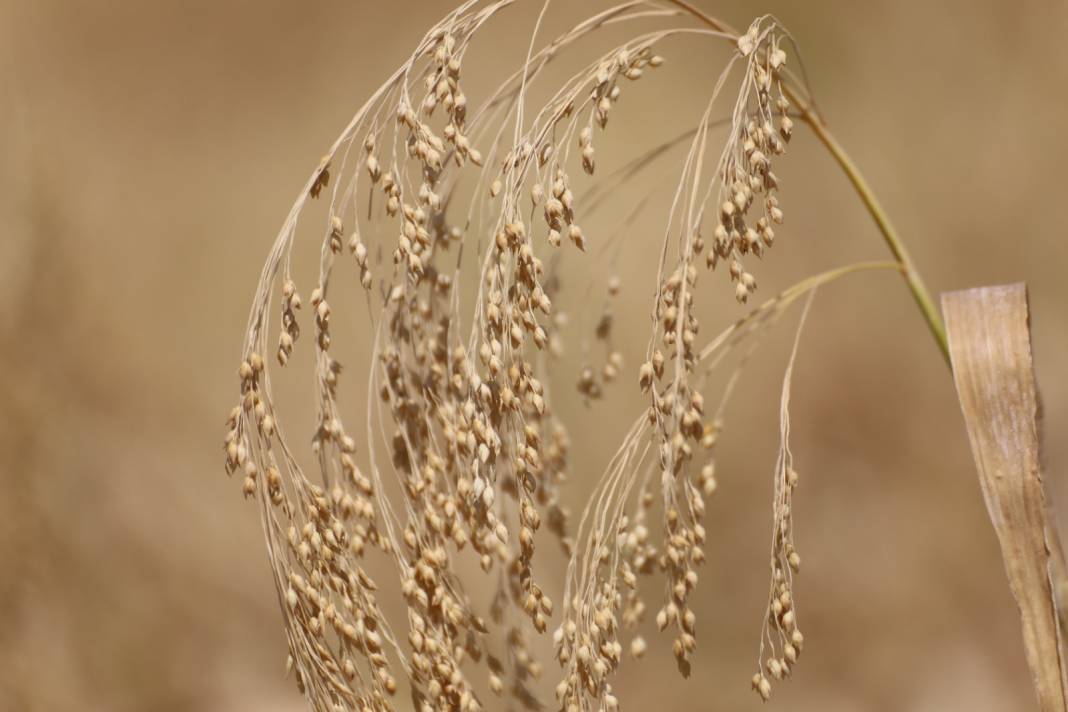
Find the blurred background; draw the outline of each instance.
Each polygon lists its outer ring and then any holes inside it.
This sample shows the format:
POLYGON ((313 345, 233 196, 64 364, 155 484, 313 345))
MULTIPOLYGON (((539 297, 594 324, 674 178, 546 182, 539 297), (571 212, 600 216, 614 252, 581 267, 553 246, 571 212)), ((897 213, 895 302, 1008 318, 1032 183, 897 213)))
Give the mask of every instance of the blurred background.
MULTIPOLYGON (((223 422, 238 393, 235 373, 247 312, 262 262, 298 190, 351 115, 451 4, 441 1, 156 0, 143 2, 0 2, 0 708, 7 710, 302 710, 303 702, 284 672, 285 650, 257 514, 222 471, 223 422)), ((1017 616, 982 500, 949 374, 904 288, 892 274, 872 273, 828 286, 816 303, 795 373, 793 450, 804 479, 796 502, 797 543, 806 563, 797 591, 807 651, 791 683, 776 685, 772 708, 799 710, 1018 710, 1034 708, 1017 616)), ((1030 287, 1037 368, 1046 406, 1048 480, 1054 500, 1068 512, 1068 370, 1068 242, 1060 192, 1068 149, 1067 3, 1031 0, 1006 3, 693 0, 738 27, 760 12, 775 12, 798 40, 821 109, 884 201, 935 292, 1025 279, 1030 287)), ((792 329, 786 325, 759 353, 740 384, 719 454, 720 488, 706 518, 711 539, 699 593, 700 644, 691 680, 678 679, 666 639, 651 635, 652 655, 618 679, 627 709, 751 710, 761 705, 749 688, 764 605, 778 394, 792 329)), ((828 156, 802 127, 781 166, 788 223, 757 273, 766 296, 816 270, 886 255, 875 229, 828 156)), ((559 406, 577 444, 569 498, 579 504, 641 402, 630 377, 645 344, 652 279, 646 251, 628 248, 617 267, 625 288, 616 306, 621 340, 630 371, 611 399, 588 407, 571 391, 583 359, 577 340, 555 372, 559 406)), ((695 42, 664 46, 664 72, 635 85, 613 114, 605 166, 612 166, 695 122, 720 68, 695 42)), ((505 57, 518 62, 539 4, 528 0, 502 17, 479 46, 467 93, 479 97, 505 57)), ((706 333, 741 313, 720 278, 707 281, 706 333)), ((665 213, 657 208, 631 227, 658 243, 665 213)), ((311 265, 319 252, 313 240, 297 251, 311 265)), ((574 303, 572 321, 591 320, 574 303)), ((670 160, 656 170, 673 180, 670 160)))

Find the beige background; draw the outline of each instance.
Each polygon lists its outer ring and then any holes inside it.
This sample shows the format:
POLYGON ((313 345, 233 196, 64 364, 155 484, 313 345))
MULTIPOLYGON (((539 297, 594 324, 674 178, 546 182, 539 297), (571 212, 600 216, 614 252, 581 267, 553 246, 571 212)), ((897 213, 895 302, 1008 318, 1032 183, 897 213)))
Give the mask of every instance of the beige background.
MULTIPOLYGON (((185 0, 149 2, 2 2, 0 37, 0 708, 15 710, 300 710, 303 703, 282 674, 285 655, 256 514, 222 473, 221 426, 237 392, 234 371, 251 292, 271 240, 311 168, 361 101, 406 55, 448 2, 185 0)), ((975 477, 949 376, 902 286, 888 273, 835 284, 818 301, 800 354, 794 403, 795 452, 805 480, 797 504, 797 542, 806 562, 797 593, 808 646, 793 682, 776 687, 774 707, 795 710, 1013 710, 1034 708, 1015 613, 975 477)), ((1068 410, 1068 280, 1064 201, 1068 4, 1035 0, 1008 2, 697 1, 736 25, 773 10, 799 39, 820 104, 894 216, 935 291, 1026 279, 1031 289, 1037 362, 1046 404, 1049 472, 1055 499, 1065 505, 1068 410)), ((721 488, 708 510, 709 561, 702 573, 699 647, 693 680, 679 682, 664 640, 653 637, 652 656, 619 680, 628 709, 749 710, 760 706, 748 688, 765 590, 777 398, 788 329, 769 341, 742 382, 721 451, 721 488)), ((817 269, 885 255, 875 230, 814 138, 802 130, 782 165, 788 226, 758 273, 766 295, 817 269)), ((669 65, 622 102, 609 131, 620 158, 692 122, 717 69, 685 45, 663 49, 669 65)), ((640 403, 629 381, 612 402, 586 408, 569 391, 560 398, 577 443, 572 501, 582 501, 623 423, 640 403)), ((623 312, 631 369, 645 339, 651 276, 641 270, 648 254, 634 248, 622 258, 623 312)), ((502 19, 480 50, 469 93, 485 90, 497 54, 526 43, 532 2, 502 19)), ((738 313, 719 280, 707 282, 708 323, 725 324, 738 313)), ((558 391, 572 385, 580 364, 578 347, 559 368, 558 391)), ((659 212, 642 217, 635 229, 658 239, 659 212)))

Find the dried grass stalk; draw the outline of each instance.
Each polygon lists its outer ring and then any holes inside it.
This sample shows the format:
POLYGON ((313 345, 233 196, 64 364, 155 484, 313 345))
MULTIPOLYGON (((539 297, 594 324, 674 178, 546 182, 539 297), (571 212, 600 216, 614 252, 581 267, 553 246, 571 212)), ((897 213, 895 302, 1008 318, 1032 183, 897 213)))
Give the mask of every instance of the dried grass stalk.
POLYGON ((955 381, 989 515, 999 539, 1010 587, 1020 609, 1026 653, 1041 709, 1061 711, 1067 709, 1057 605, 1054 595, 1058 571, 1063 572, 1063 562, 1057 560, 1059 545, 1050 520, 1042 480, 1038 423, 1040 408, 1032 362, 1026 285, 1017 284, 948 293, 942 299, 955 381))

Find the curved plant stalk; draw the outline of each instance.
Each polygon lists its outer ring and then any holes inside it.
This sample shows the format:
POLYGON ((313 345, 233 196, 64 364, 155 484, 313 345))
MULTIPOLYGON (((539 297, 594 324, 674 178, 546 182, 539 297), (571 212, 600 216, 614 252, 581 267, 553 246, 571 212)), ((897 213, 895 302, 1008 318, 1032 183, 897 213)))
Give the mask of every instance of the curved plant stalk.
MULTIPOLYGON (((830 131, 824 119, 810 100, 803 99, 794 87, 786 84, 783 92, 798 108, 801 117, 831 154, 850 181, 878 228, 891 252, 900 265, 902 274, 947 364, 950 363, 949 349, 944 325, 936 307, 908 250, 870 186, 856 165, 830 131)), ((728 25, 706 14, 685 0, 664 0, 693 16, 714 30, 735 35, 740 34, 728 25)))
POLYGON ((803 118, 837 162, 850 181, 875 222, 891 252, 900 265, 902 274, 947 364, 950 359, 945 327, 921 276, 906 247, 869 185, 855 164, 830 132, 822 117, 809 105, 802 105, 801 112, 803 118))

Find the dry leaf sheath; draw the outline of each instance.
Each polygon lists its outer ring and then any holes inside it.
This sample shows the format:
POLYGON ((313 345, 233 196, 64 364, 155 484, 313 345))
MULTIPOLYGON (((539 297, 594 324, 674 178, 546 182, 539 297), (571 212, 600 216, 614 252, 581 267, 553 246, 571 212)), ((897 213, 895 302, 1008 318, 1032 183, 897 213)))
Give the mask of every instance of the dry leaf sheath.
POLYGON ((1058 606, 1053 581, 1064 561, 1053 561, 1052 552, 1059 552, 1059 543, 1048 509, 1042 478, 1039 430, 1039 400, 1032 362, 1028 302, 1024 284, 952 292, 942 296, 955 381, 990 519, 998 536, 1009 584, 1020 610, 1025 650, 1042 711, 1061 712, 1067 708, 1058 618, 1058 606))
MULTIPOLYGON (((806 86, 789 70, 792 39, 772 16, 759 17, 741 34, 676 0, 634 0, 600 11, 552 38, 541 28, 552 3, 542 4, 525 60, 485 97, 465 93, 465 61, 472 44, 514 0, 469 0, 428 30, 411 55, 363 105, 309 177, 267 257, 252 306, 239 370, 240 398, 227 423, 226 467, 242 476, 244 495, 258 502, 296 684, 315 710, 392 710, 403 693, 422 711, 511 707, 495 695, 532 708, 552 695, 559 710, 615 710, 620 706, 611 680, 626 654, 640 658, 650 646, 632 630, 650 615, 669 638, 680 672, 688 675, 697 645, 697 617, 691 605, 703 559, 705 499, 716 491, 714 451, 735 377, 708 403, 708 374, 745 360, 765 331, 800 298, 844 275, 868 269, 900 269, 920 302, 926 295, 903 249, 894 249, 896 262, 853 265, 809 278, 769 300, 711 339, 700 337, 701 306, 749 302, 758 288, 752 265, 772 249, 784 217, 775 169, 794 133, 794 116, 816 122, 806 86), (643 363, 629 368, 612 344, 610 315, 598 322, 595 337, 607 345, 603 362, 584 369, 577 386, 587 399, 600 398, 618 377, 642 390, 648 403, 609 462, 580 517, 573 521, 560 503, 572 444, 551 399, 547 372, 564 339, 560 262, 589 260, 610 241, 586 222, 604 195, 618 191, 674 147, 682 148, 656 268, 650 279, 652 326, 643 363), (692 130, 604 177, 598 171, 598 146, 631 82, 654 80, 674 39, 700 37, 730 52, 692 130), (309 453, 298 450, 272 394, 272 381, 302 345, 313 352, 317 415, 309 453), (334 340, 354 337, 370 351, 369 401, 353 415, 339 403, 341 369, 334 340), (299 220, 316 198, 326 204, 316 282, 298 288, 294 271, 299 220), (373 318, 373 333, 350 335, 335 315, 335 278, 361 284, 373 318), (563 592, 545 589, 533 552, 555 537, 570 555, 563 592), (392 570, 407 613, 391 620, 384 614, 370 570, 392 570), (573 51, 608 28, 627 28, 630 37, 589 62, 576 62, 573 51), (552 635, 557 667, 550 674, 527 645, 532 635, 552 635), (489 583, 496 592, 484 610, 468 592, 489 583), (545 86, 548 66, 571 67, 557 86, 545 86), (478 562, 486 580, 460 576, 466 561, 478 562), (715 128, 725 128, 725 140, 712 142, 715 128)), ((792 498, 798 479, 789 447, 788 397, 796 347, 783 386, 781 448, 776 466, 771 581, 754 689, 767 700, 772 682, 792 675, 803 646, 791 583, 801 564, 792 537, 792 498)), ((869 193, 860 192, 893 248, 892 231, 869 193)), ((617 278, 604 285, 609 300, 621 289, 617 278)))

